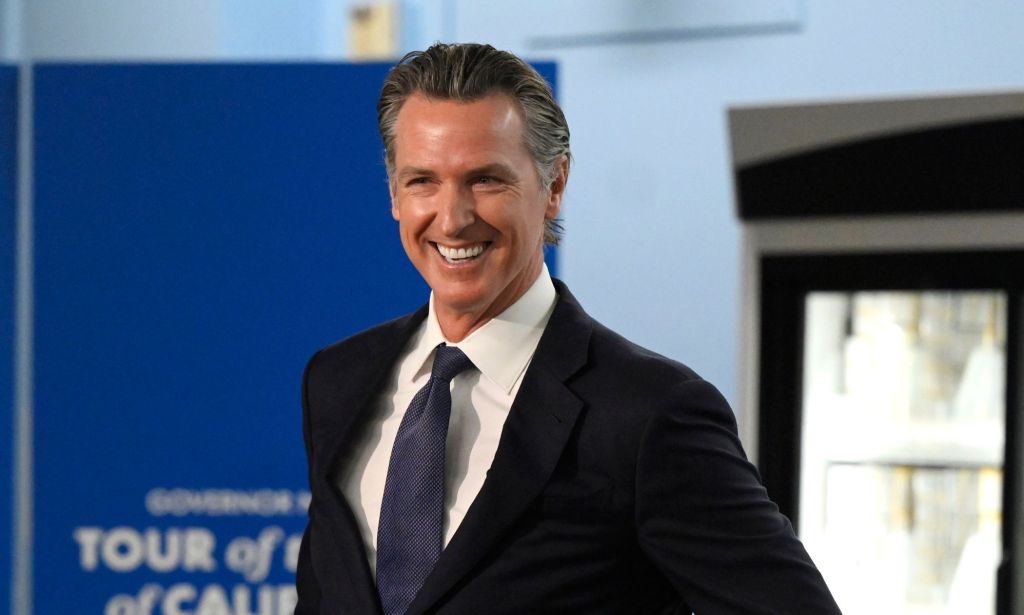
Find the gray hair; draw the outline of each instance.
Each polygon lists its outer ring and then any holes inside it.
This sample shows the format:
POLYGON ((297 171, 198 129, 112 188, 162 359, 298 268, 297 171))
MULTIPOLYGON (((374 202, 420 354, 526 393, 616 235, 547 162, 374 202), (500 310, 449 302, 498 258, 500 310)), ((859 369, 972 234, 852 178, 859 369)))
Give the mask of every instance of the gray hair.
MULTIPOLYGON (((524 117, 526 146, 532 157, 543 185, 548 189, 556 178, 559 162, 564 156, 567 164, 571 161, 568 125, 548 83, 535 69, 515 55, 484 44, 454 44, 436 43, 426 50, 407 53, 391 70, 385 80, 377 106, 378 126, 385 150, 385 163, 389 177, 393 177, 395 160, 395 123, 402 105, 414 92, 440 99, 470 102, 494 93, 505 93, 518 103, 524 117)), ((545 243, 558 244, 562 232, 561 223, 551 219, 545 227, 545 243)))

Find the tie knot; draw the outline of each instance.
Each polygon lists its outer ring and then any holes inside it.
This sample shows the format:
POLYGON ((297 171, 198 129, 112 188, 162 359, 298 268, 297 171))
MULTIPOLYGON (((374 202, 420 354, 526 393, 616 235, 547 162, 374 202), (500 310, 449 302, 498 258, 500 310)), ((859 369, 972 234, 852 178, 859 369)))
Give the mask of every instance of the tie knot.
POLYGON ((432 372, 433 377, 445 382, 449 382, 457 375, 472 365, 470 359, 458 348, 441 344, 436 348, 432 372))

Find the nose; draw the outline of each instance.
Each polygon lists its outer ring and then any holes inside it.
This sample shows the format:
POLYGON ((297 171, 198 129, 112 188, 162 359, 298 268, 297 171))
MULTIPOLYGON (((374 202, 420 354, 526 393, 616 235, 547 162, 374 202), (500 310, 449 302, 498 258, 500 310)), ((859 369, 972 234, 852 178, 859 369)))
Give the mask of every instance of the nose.
POLYGON ((439 228, 447 237, 458 237, 467 228, 472 225, 476 218, 475 211, 475 203, 471 191, 461 187, 451 186, 440 195, 436 220, 439 228))

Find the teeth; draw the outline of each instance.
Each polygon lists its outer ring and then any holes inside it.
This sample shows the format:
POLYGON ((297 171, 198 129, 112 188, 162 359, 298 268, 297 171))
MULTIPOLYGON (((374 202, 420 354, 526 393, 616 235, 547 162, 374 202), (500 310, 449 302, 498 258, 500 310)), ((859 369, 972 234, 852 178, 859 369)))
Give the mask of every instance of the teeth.
POLYGON ((436 245, 439 252, 448 262, 455 262, 475 257, 482 253, 485 247, 485 244, 479 244, 466 248, 451 248, 438 243, 436 245))

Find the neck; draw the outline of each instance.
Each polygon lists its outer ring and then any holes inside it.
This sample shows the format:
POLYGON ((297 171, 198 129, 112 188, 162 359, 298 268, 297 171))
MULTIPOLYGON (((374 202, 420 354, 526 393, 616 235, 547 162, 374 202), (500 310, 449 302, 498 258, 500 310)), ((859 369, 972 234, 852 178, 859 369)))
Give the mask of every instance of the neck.
POLYGON ((543 261, 541 257, 529 269, 526 275, 522 276, 518 282, 511 285, 502 291, 491 303, 478 309, 458 310, 435 301, 434 306, 435 315, 439 326, 446 340, 453 343, 457 343, 463 340, 469 335, 503 312, 521 298, 531 287, 541 273, 543 261))
POLYGON ((458 343, 465 339, 468 335, 488 322, 494 316, 488 316, 460 313, 445 314, 443 310, 439 309, 435 312, 438 323, 446 340, 453 343, 458 343))

